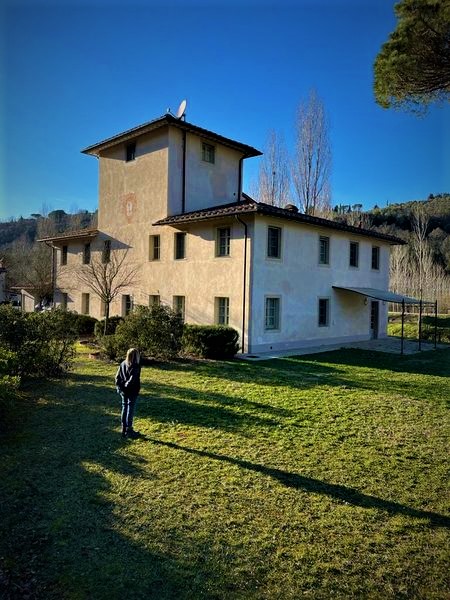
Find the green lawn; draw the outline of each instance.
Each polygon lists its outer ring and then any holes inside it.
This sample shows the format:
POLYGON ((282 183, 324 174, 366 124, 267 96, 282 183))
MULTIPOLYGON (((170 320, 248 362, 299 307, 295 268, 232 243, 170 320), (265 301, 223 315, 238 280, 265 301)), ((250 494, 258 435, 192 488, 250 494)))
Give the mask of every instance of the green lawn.
POLYGON ((448 471, 450 350, 404 357, 353 350, 249 364, 241 362, 183 362, 145 367, 136 427, 146 436, 137 442, 120 439, 119 402, 112 383, 116 366, 92 360, 80 353, 75 371, 65 379, 30 385, 21 429, 2 437, 0 582, 7 590, 4 598, 84 599, 156 599, 246 598, 250 599, 449 598, 449 532, 448 471))

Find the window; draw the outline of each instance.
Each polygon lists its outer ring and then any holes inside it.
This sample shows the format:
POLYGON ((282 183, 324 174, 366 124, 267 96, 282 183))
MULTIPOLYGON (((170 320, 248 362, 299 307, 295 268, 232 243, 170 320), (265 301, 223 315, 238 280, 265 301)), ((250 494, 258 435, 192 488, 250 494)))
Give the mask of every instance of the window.
POLYGON ((379 270, 380 266, 380 248, 376 246, 372 246, 371 267, 371 268, 375 270, 379 270))
POLYGON ((160 260, 160 235, 150 235, 149 238, 149 260, 160 260))
POLYGON ((90 305, 90 294, 88 293, 82 293, 82 306, 81 310, 82 314, 89 315, 90 305))
POLYGON ((131 295, 126 294, 122 296, 122 316, 126 316, 132 312, 133 308, 133 300, 131 295))
POLYGON ((106 316, 106 302, 102 299, 100 299, 100 316, 103 318, 107 317, 106 316))
POLYGON ((350 248, 349 265, 352 267, 358 267, 359 261, 359 243, 357 242, 350 242, 350 248))
POLYGON ((229 297, 216 297, 216 324, 221 325, 229 325, 229 297))
POLYGON ((137 143, 133 142, 126 145, 126 161, 129 162, 135 160, 136 150, 136 144, 137 143))
POLYGON ((69 246, 65 245, 63 247, 62 245, 61 258, 61 265, 67 265, 68 247, 69 246))
POLYGON ((66 293, 61 293, 61 299, 60 306, 62 310, 67 310, 68 302, 68 294, 66 293))
POLYGON ((111 248, 111 241, 109 240, 105 240, 104 243, 103 251, 102 256, 102 261, 104 264, 110 262, 111 248))
POLYGON ((230 240, 231 234, 230 227, 223 228, 217 228, 216 247, 216 256, 230 256, 230 240))
POLYGON ((267 246, 267 256, 270 258, 281 258, 281 229, 277 227, 268 227, 267 246))
POLYGON ((276 297, 267 297, 265 301, 265 330, 275 330, 280 328, 280 298, 276 297))
POLYGON ((185 319, 185 297, 183 296, 174 296, 173 299, 173 309, 178 313, 181 315, 183 322, 185 319))
POLYGON ((158 295, 150 295, 149 298, 149 305, 150 307, 155 306, 159 306, 160 304, 160 296, 158 295))
POLYGON ((319 327, 324 327, 329 325, 329 299, 325 298, 320 298, 318 302, 318 323, 319 327))
POLYGON ((182 232, 180 232, 175 234, 175 259, 184 259, 185 257, 185 243, 186 233, 182 232))
POLYGON ((326 236, 320 236, 319 241, 319 264, 324 265, 329 265, 329 256, 330 238, 326 236))
POLYGON ((88 264, 90 263, 91 255, 91 247, 90 243, 86 243, 84 246, 83 253, 83 264, 88 264))
POLYGON ((202 160, 209 163, 214 164, 215 162, 215 148, 213 145, 203 142, 202 145, 202 160))

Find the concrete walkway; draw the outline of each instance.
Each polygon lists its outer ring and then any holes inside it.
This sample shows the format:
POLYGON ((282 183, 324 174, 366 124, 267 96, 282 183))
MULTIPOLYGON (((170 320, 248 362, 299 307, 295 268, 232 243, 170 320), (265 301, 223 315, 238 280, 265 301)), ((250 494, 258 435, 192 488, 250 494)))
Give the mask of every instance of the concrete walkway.
MULTIPOLYGON (((380 339, 332 345, 326 345, 282 351, 273 351, 254 354, 241 354, 236 357, 249 361, 256 361, 293 356, 306 355, 326 352, 335 350, 352 348, 396 354, 400 355, 401 349, 401 340, 397 337, 388 337, 380 339)), ((419 353, 418 342, 404 339, 404 354, 409 355, 419 353)), ((435 349, 434 344, 422 341, 421 347, 421 351, 430 351, 435 349)), ((450 344, 437 344, 437 349, 450 349, 450 344)))

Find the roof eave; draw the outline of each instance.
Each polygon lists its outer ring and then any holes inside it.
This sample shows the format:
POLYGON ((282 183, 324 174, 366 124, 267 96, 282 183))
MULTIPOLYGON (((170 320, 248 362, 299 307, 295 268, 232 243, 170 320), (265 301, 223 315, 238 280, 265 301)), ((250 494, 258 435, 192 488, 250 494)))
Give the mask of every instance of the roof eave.
POLYGON ((41 238, 36 240, 38 242, 42 242, 46 243, 50 242, 54 244, 57 243, 62 243, 65 241, 73 241, 87 239, 91 239, 95 238, 98 234, 100 230, 86 230, 85 232, 81 231, 71 234, 56 236, 50 236, 45 238, 41 238))
POLYGON ((262 152, 250 146, 215 133, 167 114, 167 115, 125 131, 103 141, 87 147, 80 152, 98 157, 102 151, 127 141, 165 126, 174 126, 184 130, 193 132, 203 138, 212 140, 223 145, 234 149, 242 153, 244 158, 256 157, 262 155, 262 152))

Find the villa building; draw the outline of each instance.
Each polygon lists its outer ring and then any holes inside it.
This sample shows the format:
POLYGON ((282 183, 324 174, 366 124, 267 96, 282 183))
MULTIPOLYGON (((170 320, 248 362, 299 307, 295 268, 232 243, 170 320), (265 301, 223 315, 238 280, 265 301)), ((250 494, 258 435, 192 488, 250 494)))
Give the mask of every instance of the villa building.
POLYGON ((243 160, 262 154, 255 148, 227 138, 167 114, 162 117, 88 147, 82 152, 99 158, 99 197, 98 228, 44 239, 55 247, 55 303, 100 318, 105 314, 101 300, 73 278, 75 269, 90 262, 95 254, 108 262, 112 252, 127 252, 127 261, 139 267, 139 276, 111 306, 111 314, 126 315, 136 304, 165 303, 182 312, 186 322, 201 324, 227 324, 239 330, 243 351, 251 353, 365 340, 386 335, 390 247, 403 241, 391 236, 299 213, 295 206, 280 208, 255 201, 242 192, 243 160))

